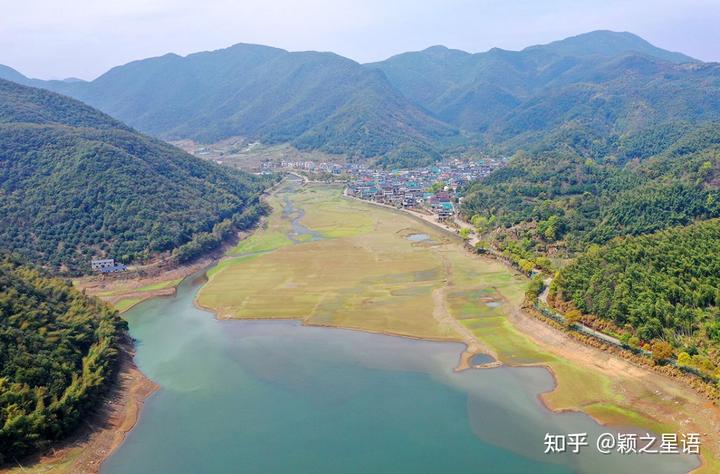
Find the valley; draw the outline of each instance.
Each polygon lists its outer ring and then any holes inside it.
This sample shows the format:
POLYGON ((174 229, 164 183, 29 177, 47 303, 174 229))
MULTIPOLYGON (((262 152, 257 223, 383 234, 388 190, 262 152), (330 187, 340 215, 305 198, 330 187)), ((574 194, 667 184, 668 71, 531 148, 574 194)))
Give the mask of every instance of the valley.
MULTIPOLYGON (((325 412, 349 408, 350 401, 337 384, 348 384, 363 393, 368 379, 351 368, 322 368, 326 364, 343 364, 348 355, 377 370, 422 371, 436 349, 444 354, 438 367, 449 386, 459 385, 471 399, 467 414, 474 433, 490 445, 516 453, 518 463, 543 460, 539 446, 517 444, 517 436, 532 436, 524 430, 510 438, 492 426, 522 423, 517 416, 535 417, 539 414, 510 415, 494 420, 485 413, 490 402, 501 413, 512 408, 504 403, 534 404, 519 394, 502 403, 490 393, 511 390, 514 377, 537 381, 537 387, 514 390, 537 390, 543 403, 554 410, 588 413, 597 420, 617 428, 630 426, 658 432, 674 429, 711 431, 717 427, 705 424, 718 415, 704 407, 705 401, 670 380, 653 382, 643 371, 606 355, 587 354, 588 349, 557 350, 558 341, 541 334, 519 310, 527 280, 496 261, 468 254, 459 239, 404 214, 343 198, 338 187, 287 182, 270 197, 274 209, 265 227, 232 249, 224 259, 207 271, 207 283, 200 273, 181 284, 177 296, 143 303, 126 314, 132 333, 141 343, 137 359, 141 369, 160 384, 160 392, 149 400, 140 422, 118 453, 107 462, 107 473, 146 468, 184 470, 175 458, 163 455, 164 448, 149 440, 178 403, 202 411, 202 402, 224 407, 228 414, 235 411, 224 397, 249 396, 246 377, 262 377, 250 385, 271 382, 276 389, 258 392, 269 400, 284 399, 299 390, 325 412), (491 353, 504 367, 490 369, 468 369, 454 376, 451 369, 474 353, 491 353), (461 359, 462 345, 432 346, 402 342, 422 339, 464 343, 469 354, 461 359), (357 336, 324 327, 350 329, 410 338, 371 339, 384 336, 357 336), (533 375, 517 367, 546 366, 555 377, 544 382, 540 371, 533 375), (498 383, 494 390, 471 388, 488 377, 498 383), (221 318, 213 324, 211 315, 192 308, 192 300, 221 318), (229 362, 225 353, 240 351, 243 363, 229 362), (220 376, 229 392, 210 382, 220 376), (288 350, 296 362, 289 362, 279 355, 288 350), (172 366, 176 362, 185 366, 182 377, 172 366), (306 329, 281 321, 298 320, 306 329), (318 279, 318 268, 332 278, 318 279), (344 356, 333 352, 333 347, 344 347, 344 356), (331 392, 314 392, 312 383, 331 392), (305 375, 301 380, 290 375, 299 370, 305 375), (333 380, 336 373, 344 373, 343 382, 333 380), (468 331, 459 330, 452 321, 459 321, 468 331), (278 353, 273 344, 286 348, 278 353), (247 324, 233 319, 255 320, 247 324), (231 376, 230 366, 240 371, 231 376)), ((260 443, 267 436, 260 432, 238 432, 220 423, 212 423, 214 444, 202 445, 203 458, 222 464, 232 460, 248 467, 259 460, 244 450, 216 451, 231 436, 249 436, 247 443, 260 443), (230 452, 246 453, 236 459, 230 452)), ((562 472, 564 463, 591 472, 650 461, 654 458, 581 458, 560 458, 556 467, 533 463, 534 469, 562 472)), ((316 466, 317 459, 296 457, 292 450, 276 459, 278 467, 290 462, 316 466)), ((575 424, 594 432, 587 418, 563 415, 555 422, 575 424)), ((676 463, 665 457, 662 465, 651 467, 658 472, 674 472, 676 463)), ((328 458, 346 465, 349 461, 337 453, 328 458)), ((355 442, 363 445, 370 441, 357 434, 355 442)), ((387 404, 406 391, 389 394, 387 404)), ((279 416, 294 418, 285 408, 279 416)), ((242 410, 232 417, 248 417, 242 410)), ((198 419, 186 419, 183 423, 198 423, 198 419)), ((413 443, 403 445, 411 454, 413 443)), ((338 421, 348 416, 337 413, 338 421)))
POLYGON ((414 473, 486 470, 501 473, 720 472, 720 64, 657 47, 634 34, 601 29, 515 50, 496 48, 474 53, 438 45, 363 63, 331 52, 297 51, 244 43, 204 52, 155 56, 120 64, 90 80, 36 80, 0 63, 0 472, 70 473, 183 472, 414 473), (588 444, 558 447, 556 437, 588 436, 588 444), (607 434, 619 443, 604 455, 594 439, 607 434), (619 440, 659 438, 639 452, 619 440))

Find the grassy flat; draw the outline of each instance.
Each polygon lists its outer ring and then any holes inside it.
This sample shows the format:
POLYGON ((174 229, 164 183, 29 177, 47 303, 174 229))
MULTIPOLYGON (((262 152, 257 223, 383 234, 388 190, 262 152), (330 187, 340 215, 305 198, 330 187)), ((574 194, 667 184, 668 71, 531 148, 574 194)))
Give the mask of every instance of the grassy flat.
MULTIPOLYGON (((201 305, 214 309, 223 317, 240 318, 290 318, 303 320, 310 324, 336 326, 420 337, 443 339, 457 339, 452 330, 436 321, 433 315, 432 291, 441 286, 446 277, 438 251, 428 251, 428 247, 414 244, 404 236, 418 232, 430 233, 434 230, 407 217, 387 219, 387 211, 342 198, 338 188, 317 186, 293 194, 278 193, 280 198, 289 198, 298 213, 302 210, 301 224, 322 236, 322 240, 311 240, 307 234, 295 237, 296 244, 289 239, 274 249, 250 258, 228 258, 209 273, 209 281, 200 292, 198 300, 201 305)), ((278 229, 291 229, 290 218, 277 205, 267 227, 254 235, 254 242, 277 241, 278 229)), ((434 239, 441 243, 442 236, 433 234, 434 239)), ((457 246, 446 243, 438 247, 457 246)))
MULTIPOLYGON (((687 392, 648 385, 649 380, 621 372, 609 373, 590 363, 572 362, 534 341, 514 326, 508 317, 522 302, 528 280, 495 261, 468 254, 459 241, 407 215, 342 197, 338 188, 316 186, 281 191, 274 197, 276 206, 267 226, 252 237, 252 244, 243 244, 209 272, 209 282, 199 291, 198 302, 226 318, 293 318, 312 324, 351 328, 425 338, 460 339, 454 329, 434 316, 437 292, 442 292, 448 313, 468 328, 504 362, 511 365, 545 365, 552 371, 558 383, 557 388, 542 397, 552 409, 585 411, 606 423, 667 431, 676 424, 667 421, 694 416, 684 410, 687 392), (427 234, 431 242, 412 242, 406 237, 418 233, 427 234), (297 223, 315 233, 289 236, 297 230, 297 223), (282 212, 289 199, 293 213, 282 212), (264 250, 247 256, 249 248, 264 250), (658 414, 657 418, 643 414, 647 410, 658 414), (670 396, 658 396, 661 390, 670 396)), ((709 467, 717 460, 711 456, 709 467)))
POLYGON ((143 298, 123 298, 113 305, 118 311, 122 312, 126 311, 140 302, 143 301, 143 298))

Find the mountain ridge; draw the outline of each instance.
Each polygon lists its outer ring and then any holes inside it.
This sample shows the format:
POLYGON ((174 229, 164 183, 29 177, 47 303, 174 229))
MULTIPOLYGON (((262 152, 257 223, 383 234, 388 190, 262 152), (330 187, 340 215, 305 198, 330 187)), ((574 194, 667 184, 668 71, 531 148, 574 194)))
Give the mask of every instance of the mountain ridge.
POLYGON ((720 107, 712 97, 716 98, 720 69, 679 53, 663 50, 632 34, 600 30, 517 51, 494 48, 482 53, 471 53, 438 45, 416 52, 400 53, 380 62, 361 64, 333 53, 309 51, 293 52, 261 45, 241 43, 226 48, 182 56, 172 53, 116 66, 91 82, 43 81, 25 78, 10 68, 0 69, 0 76, 10 76, 26 84, 45 88, 80 99, 144 132, 166 139, 188 138, 207 143, 237 135, 268 143, 289 143, 300 149, 342 154, 352 159, 371 159, 390 166, 426 164, 447 154, 491 146, 505 153, 541 146, 551 137, 565 137, 572 128, 594 135, 619 136, 670 122, 714 120, 720 117, 720 107), (709 83, 709 93, 697 86, 709 83))

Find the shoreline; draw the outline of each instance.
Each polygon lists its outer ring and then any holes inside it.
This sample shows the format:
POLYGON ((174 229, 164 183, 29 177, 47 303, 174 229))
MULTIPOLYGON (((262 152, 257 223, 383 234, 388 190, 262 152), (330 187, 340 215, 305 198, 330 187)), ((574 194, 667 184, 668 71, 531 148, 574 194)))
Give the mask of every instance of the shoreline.
MULTIPOLYGON (((146 399, 159 390, 160 386, 147 377, 134 362, 135 351, 134 342, 127 333, 126 338, 120 345, 115 378, 97 406, 75 431, 63 439, 55 442, 46 450, 32 455, 15 464, 0 467, 0 473, 19 473, 95 474, 99 472, 103 462, 111 456, 138 422, 146 399)), ((84 277, 74 282, 75 287, 112 305, 131 294, 140 297, 131 305, 118 311, 122 314, 138 304, 151 298, 175 295, 177 286, 187 277, 218 262, 228 247, 224 246, 193 263, 165 268, 156 266, 149 275, 135 275, 130 278, 104 278, 100 276, 84 277), (176 280, 173 286, 150 291, 136 291, 145 285, 176 280), (118 290, 118 286, 124 291, 110 296, 97 294, 118 290)))
MULTIPOLYGON (((713 466, 717 465, 720 449, 720 409, 705 398, 702 393, 674 378, 637 364, 619 355, 594 346, 572 337, 531 315, 522 306, 516 307, 505 299, 505 303, 510 309, 508 320, 517 331, 528 338, 540 348, 581 367, 588 367, 598 369, 616 383, 624 376, 630 378, 643 380, 646 386, 653 386, 655 395, 663 393, 673 396, 668 387, 692 397, 696 407, 705 412, 708 420, 714 420, 713 430, 701 433, 703 439, 710 442, 710 447, 702 450, 699 456, 700 464, 691 472, 699 472, 711 466, 706 449, 712 453, 713 466), (607 362, 604 366, 598 363, 599 359, 607 362)), ((548 399, 549 395, 559 389, 561 384, 551 364, 545 363, 515 364, 500 362, 509 367, 543 367, 550 373, 554 382, 554 387, 546 392, 538 394, 538 399, 552 413, 579 412, 585 414, 602 426, 623 426, 613 422, 609 416, 604 417, 587 409, 593 405, 562 408, 553 406, 552 402, 548 399)), ((699 426, 690 419, 675 420, 672 413, 663 412, 661 405, 650 400, 643 400, 624 391, 629 407, 641 407, 642 412, 647 418, 660 424, 670 424, 677 429, 689 424, 699 426), (657 418, 672 418, 668 423, 657 418)), ((432 218, 406 209, 396 208, 385 204, 368 201, 343 193, 343 197, 400 213, 460 239, 459 235, 455 234, 446 226, 432 218)), ((493 254, 486 255, 475 253, 465 243, 464 248, 475 258, 499 261, 513 273, 520 274, 508 261, 493 254)), ((474 355, 470 353, 468 360, 474 355)))
MULTIPOLYGON (((682 430, 690 425, 700 427, 693 420, 706 418, 720 423, 720 411, 706 405, 699 393, 669 377, 633 363, 620 356, 574 339, 569 335, 535 318, 519 305, 514 305, 505 299, 505 304, 508 309, 507 320, 514 330, 526 337, 540 349, 582 369, 599 370, 612 384, 616 393, 621 393, 627 403, 618 403, 611 399, 600 398, 593 402, 570 406, 554 406, 550 395, 559 390, 567 390, 550 364, 543 362, 515 364, 501 361, 492 350, 483 350, 487 346, 474 333, 469 340, 461 332, 455 331, 459 338, 454 341, 443 339, 409 336, 388 331, 381 331, 333 325, 306 323, 303 317, 281 319, 299 321, 301 325, 343 329, 420 340, 464 343, 466 349, 459 354, 459 361, 455 371, 471 368, 518 367, 534 367, 547 369, 554 382, 552 389, 537 395, 540 403, 552 413, 576 412, 585 414, 600 425, 618 428, 646 424, 671 426, 682 432, 699 432, 706 442, 698 458, 700 463, 693 472, 716 466, 720 445, 704 430, 682 430), (667 412, 667 399, 676 397, 673 393, 684 394, 683 398, 706 416, 678 419, 673 412, 667 412), (640 379, 647 392, 642 397, 622 386, 624 380, 640 379), (474 366, 470 362, 476 354, 487 354, 494 358, 495 362, 474 366), (637 420, 627 417, 635 414, 641 417, 637 420), (606 365, 600 365, 597 361, 604 361, 606 365)), ((482 255, 471 251, 461 237, 445 226, 433 220, 431 216, 421 216, 405 210, 363 200, 341 193, 342 198, 365 203, 410 217, 421 225, 426 225, 456 239, 456 243, 463 246, 469 257, 481 260, 498 262, 514 274, 522 274, 507 261, 492 255, 482 255)), ((266 317, 246 317, 240 318, 224 315, 212 308, 204 307, 194 298, 194 305, 214 315, 216 319, 259 320, 274 320, 266 317)), ((443 291, 447 286, 436 289, 443 291)))
POLYGON ((117 373, 107 394, 89 418, 82 423, 69 437, 54 444, 44 452, 31 456, 15 466, 9 466, 0 472, 21 473, 95 474, 99 472, 103 462, 111 456, 138 422, 146 399, 156 392, 160 387, 145 376, 135 364, 132 341, 126 341, 120 348, 117 373))
MULTIPOLYGON (((160 388, 141 373, 132 360, 135 352, 131 349, 122 355, 124 363, 120 369, 115 384, 103 405, 103 412, 106 404, 117 404, 116 396, 123 400, 122 419, 118 419, 118 412, 104 414, 115 421, 98 429, 89 422, 83 440, 75 436, 53 453, 36 457, 37 464, 29 467, 30 472, 98 472, 101 465, 123 441, 140 417, 144 400, 160 388)), ((630 372, 633 377, 650 380, 655 376, 652 386, 661 386, 663 381, 671 383, 679 389, 697 395, 692 388, 683 386, 671 378, 664 376, 658 379, 659 374, 631 362, 619 356, 581 342, 535 318, 523 309, 505 301, 509 308, 507 319, 516 330, 527 337, 539 347, 582 367, 600 368, 603 373, 617 382, 623 371, 630 372), (607 366, 603 367, 596 360, 607 359, 607 366)), ((552 389, 537 395, 543 406, 553 413, 572 412, 581 412, 603 426, 620 426, 607 416, 603 417, 585 410, 586 406, 554 409, 547 396, 560 388, 559 378, 548 363, 511 364, 500 361, 495 353, 470 332, 471 338, 456 330, 457 338, 443 338, 419 337, 395 332, 325 324, 307 323, 304 318, 228 317, 213 309, 200 305, 197 298, 193 298, 193 305, 197 308, 210 313, 218 320, 230 320, 295 321, 304 326, 348 330, 416 340, 464 344, 465 348, 458 356, 458 364, 453 370, 458 371, 474 368, 483 369, 503 366, 512 367, 542 367, 549 372, 554 382, 552 389), (474 366, 469 362, 478 354, 491 355, 496 361, 474 366)), ((215 253, 187 266, 170 269, 169 272, 181 272, 183 279, 202 270, 203 274, 197 278, 207 278, 207 271, 228 257, 223 247, 222 253, 215 253)), ((429 225, 461 240, 459 236, 428 219, 406 212, 375 203, 370 203, 411 217, 422 224, 429 225)), ((653 411, 653 401, 628 398, 630 407, 638 407, 638 401, 649 419, 658 421, 653 413, 663 410, 659 403, 653 411)), ((700 454, 700 464, 693 472, 709 467, 706 455, 700 454)), ((490 256, 467 252, 480 260, 499 260, 490 256)), ((144 299, 175 294, 174 285, 170 294, 148 294, 144 299)), ((434 290, 442 292, 447 290, 447 285, 434 290)), ((168 277, 167 271, 154 278, 168 277)), ((520 273, 503 262, 514 273, 520 273)), ((433 313, 438 309, 435 302, 433 313)))

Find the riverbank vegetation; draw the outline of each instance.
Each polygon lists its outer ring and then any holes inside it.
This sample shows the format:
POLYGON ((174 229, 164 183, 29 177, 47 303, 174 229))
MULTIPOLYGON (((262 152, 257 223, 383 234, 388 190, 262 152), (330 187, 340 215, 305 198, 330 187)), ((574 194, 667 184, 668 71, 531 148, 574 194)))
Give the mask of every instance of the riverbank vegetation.
POLYGON ((495 248, 524 269, 540 269, 549 274, 562 270, 554 288, 563 291, 563 299, 573 305, 566 310, 581 309, 586 323, 618 337, 631 346, 646 346, 647 351, 659 339, 670 343, 676 356, 683 355, 683 365, 715 378, 718 362, 716 333, 717 312, 716 289, 718 285, 715 257, 720 251, 714 234, 720 214, 720 129, 715 123, 702 126, 661 127, 649 136, 628 141, 628 152, 616 155, 582 156, 560 142, 551 149, 516 155, 505 168, 470 187, 462 209, 477 227, 488 247, 495 248), (561 268, 576 256, 578 260, 565 270, 561 268))
POLYGON ((642 345, 655 353, 661 340, 672 345, 670 356, 674 353, 679 356, 679 364, 697 369, 712 377, 720 378, 720 254, 720 220, 712 220, 685 227, 679 227, 644 236, 614 239, 606 246, 595 248, 561 271, 553 286, 558 302, 566 302, 588 315, 592 315, 607 323, 635 346, 642 345))
POLYGON ((51 441, 59 439, 78 426, 100 399, 113 377, 119 344, 126 326, 113 309, 97 300, 84 296, 65 281, 44 276, 40 271, 24 265, 14 258, 3 255, 0 259, 0 463, 7 462, 48 446, 51 441))

